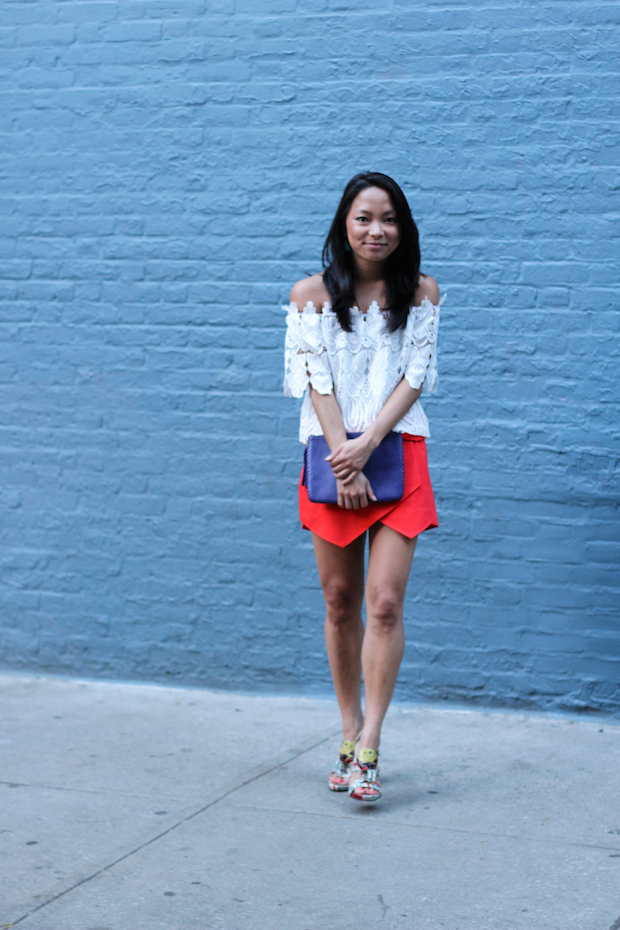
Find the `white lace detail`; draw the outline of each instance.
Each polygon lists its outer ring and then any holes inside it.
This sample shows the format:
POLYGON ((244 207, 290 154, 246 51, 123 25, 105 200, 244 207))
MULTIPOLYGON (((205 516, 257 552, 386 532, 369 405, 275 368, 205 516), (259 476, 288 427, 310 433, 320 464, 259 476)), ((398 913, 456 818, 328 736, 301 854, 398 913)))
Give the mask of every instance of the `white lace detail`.
MULTIPOLYGON (((334 391, 342 413, 345 429, 350 432, 363 431, 370 426, 399 382, 405 377, 413 389, 423 386, 427 393, 435 393, 438 385, 436 354, 437 329, 443 296, 436 306, 425 296, 420 306, 412 307, 405 328, 392 334, 386 329, 384 315, 375 301, 365 314, 353 307, 352 333, 344 332, 328 302, 319 312, 310 301, 301 311, 294 302, 283 307, 287 312, 284 390, 285 395, 304 399, 301 412, 300 441, 307 442, 308 435, 323 434, 307 388, 310 383, 319 393, 328 394, 334 391)), ((418 400, 396 426, 394 430, 428 437, 430 433, 427 418, 418 400)))

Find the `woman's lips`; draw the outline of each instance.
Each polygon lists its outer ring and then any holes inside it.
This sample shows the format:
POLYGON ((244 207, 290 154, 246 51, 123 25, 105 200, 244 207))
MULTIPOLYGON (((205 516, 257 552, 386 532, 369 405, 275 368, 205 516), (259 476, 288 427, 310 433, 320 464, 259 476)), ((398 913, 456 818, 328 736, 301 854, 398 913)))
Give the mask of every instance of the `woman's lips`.
POLYGON ((367 247, 373 250, 377 250, 381 249, 385 247, 385 243, 365 243, 366 247, 367 247))

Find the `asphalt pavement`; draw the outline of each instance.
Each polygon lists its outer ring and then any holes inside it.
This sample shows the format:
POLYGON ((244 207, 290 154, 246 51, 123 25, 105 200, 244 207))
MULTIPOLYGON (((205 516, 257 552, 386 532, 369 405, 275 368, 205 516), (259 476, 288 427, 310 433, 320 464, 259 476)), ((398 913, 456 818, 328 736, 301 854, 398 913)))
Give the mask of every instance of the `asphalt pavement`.
POLYGON ((98 682, 7 674, 0 676, 0 927, 26 930, 350 930, 620 930, 620 721, 602 717, 573 717, 428 706, 392 707, 385 724, 381 758, 384 797, 376 805, 362 805, 327 789, 327 776, 340 744, 338 707, 331 700, 258 696, 136 684, 98 682))

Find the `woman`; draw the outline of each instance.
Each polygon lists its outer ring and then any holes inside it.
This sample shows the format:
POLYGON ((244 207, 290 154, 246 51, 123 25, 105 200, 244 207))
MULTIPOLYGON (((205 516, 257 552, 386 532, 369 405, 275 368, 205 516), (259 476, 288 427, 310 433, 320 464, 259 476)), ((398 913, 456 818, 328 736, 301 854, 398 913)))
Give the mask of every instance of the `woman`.
POLYGON ((287 322, 285 394, 304 398, 301 414, 300 441, 307 442, 309 435, 324 435, 331 451, 328 459, 337 482, 337 504, 310 502, 302 479, 299 490, 302 525, 311 532, 326 608, 325 635, 330 667, 342 716, 343 738, 339 758, 327 781, 331 790, 348 791, 351 798, 372 803, 381 797, 378 763, 381 726, 391 700, 404 648, 403 607, 405 592, 418 534, 438 523, 428 471, 424 438, 429 435, 428 421, 418 400, 424 383, 429 393, 437 387, 435 344, 439 312, 438 283, 419 272, 420 258, 417 229, 402 191, 392 179, 380 173, 368 172, 356 175, 347 185, 322 251, 325 271, 297 282, 291 291, 287 322), (371 453, 391 430, 403 434, 406 490, 398 501, 379 503, 363 470, 371 453), (364 592, 364 552, 367 533, 369 540, 368 572, 364 592), (361 674, 364 678, 365 714, 361 706, 361 674), (365 631, 361 613, 365 593, 367 621, 365 631), (361 432, 359 437, 348 440, 346 432, 361 432))

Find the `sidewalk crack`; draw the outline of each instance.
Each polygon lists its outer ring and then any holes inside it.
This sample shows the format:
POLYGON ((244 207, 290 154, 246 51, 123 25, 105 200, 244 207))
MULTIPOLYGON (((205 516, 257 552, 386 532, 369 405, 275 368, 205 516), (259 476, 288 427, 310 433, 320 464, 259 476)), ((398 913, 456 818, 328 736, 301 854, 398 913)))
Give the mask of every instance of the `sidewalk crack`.
POLYGON ((65 889, 50 897, 36 907, 4 926, 14 927, 64 896, 86 884, 95 878, 109 871, 122 862, 155 843, 178 828, 221 802, 248 785, 257 781, 279 768, 297 759, 333 738, 339 731, 334 731, 303 749, 294 751, 283 759, 272 764, 268 763, 265 769, 246 779, 208 803, 178 821, 148 840, 125 853, 121 856, 65 889))

